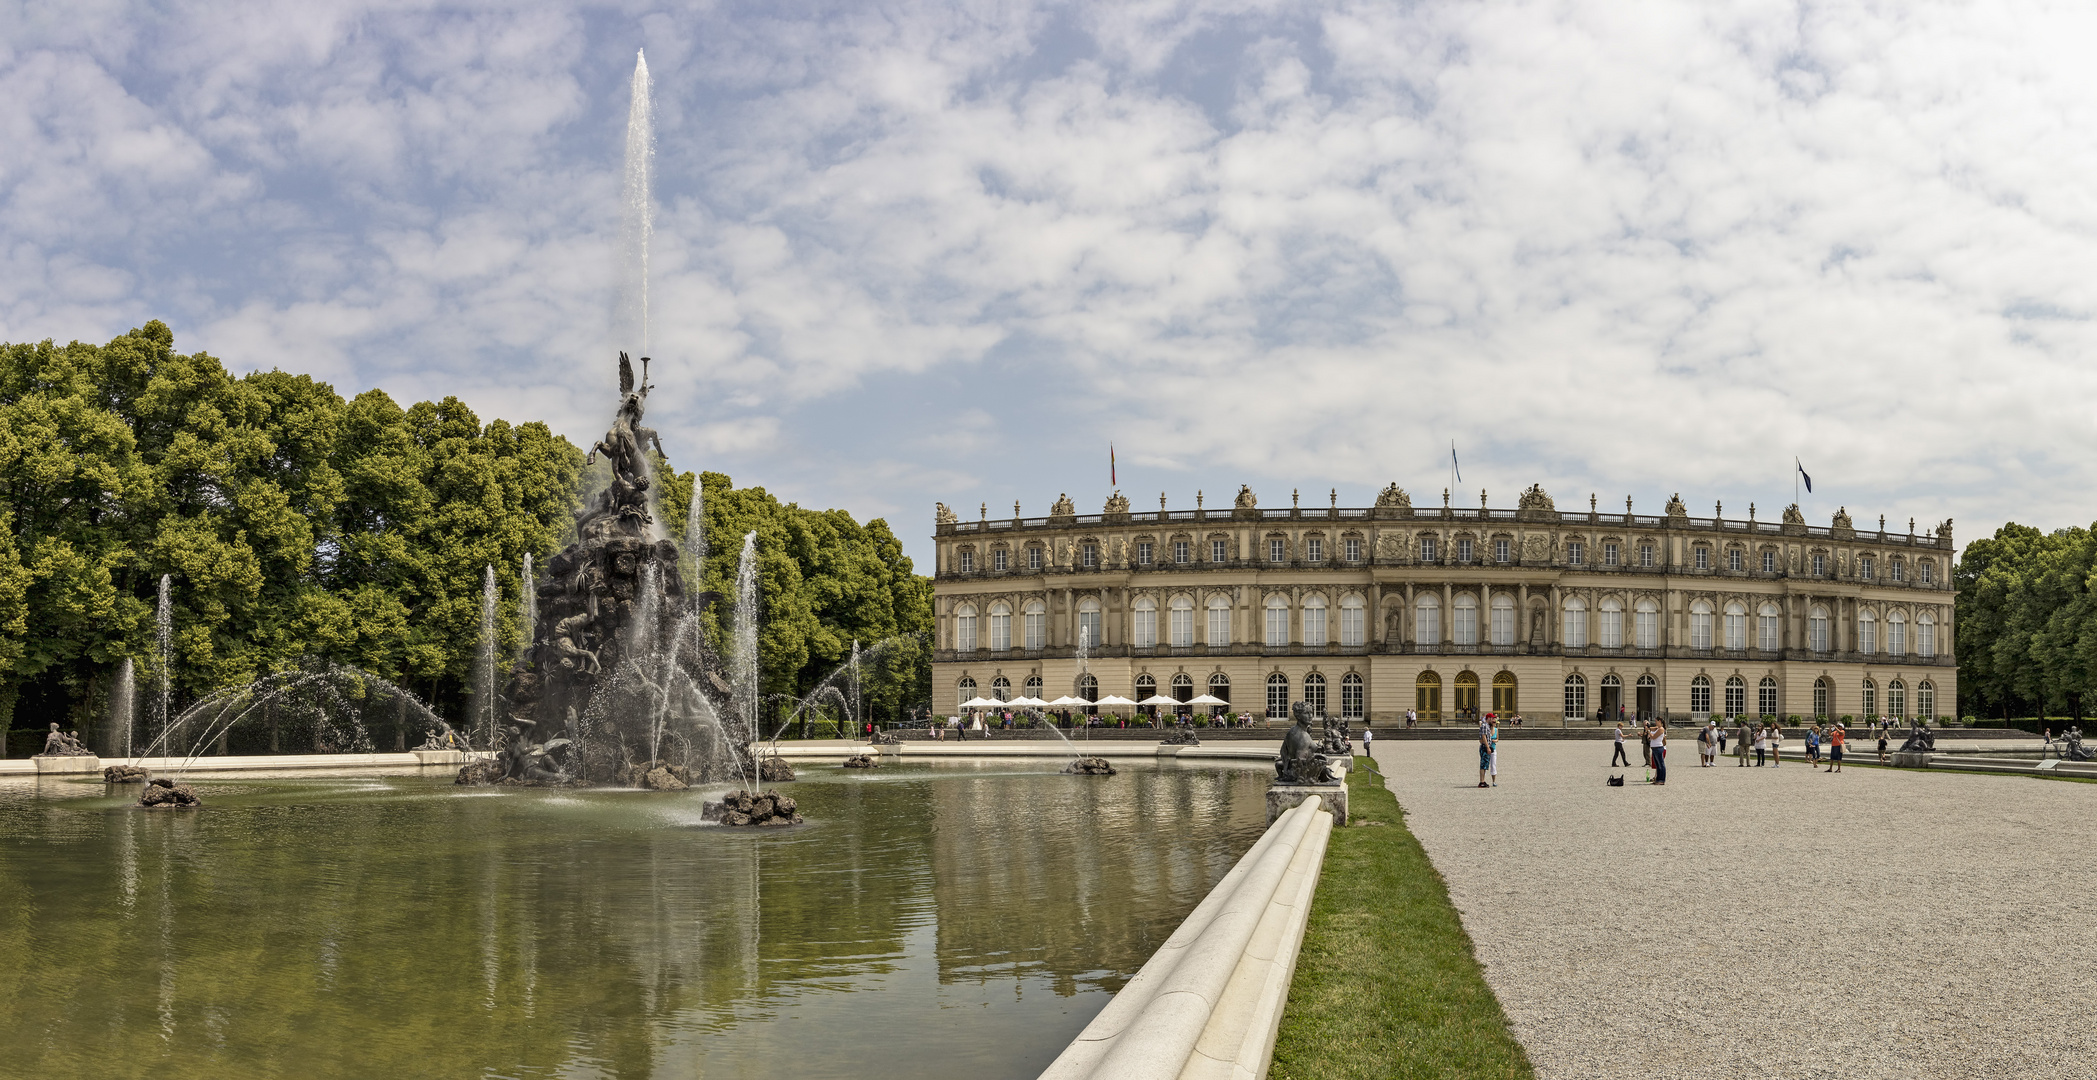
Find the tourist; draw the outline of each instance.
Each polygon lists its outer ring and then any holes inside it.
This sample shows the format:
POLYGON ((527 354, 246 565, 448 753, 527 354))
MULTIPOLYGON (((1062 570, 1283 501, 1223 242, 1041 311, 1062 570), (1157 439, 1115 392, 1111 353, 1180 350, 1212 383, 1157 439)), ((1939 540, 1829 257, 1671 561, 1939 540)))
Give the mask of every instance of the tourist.
POLYGON ((1364 755, 1370 757, 1373 761, 1373 731, 1365 723, 1362 735, 1363 749, 1364 755))
POLYGON ((1418 715, 1416 710, 1412 709, 1408 709, 1406 713, 1406 727, 1408 730, 1412 729, 1416 726, 1418 715))
POLYGON ((1481 728, 1478 739, 1478 788, 1489 788, 1488 776, 1493 766, 1494 749, 1490 741, 1489 732, 1481 728))
POLYGON ((1773 722, 1770 726, 1770 749, 1771 763, 1770 767, 1775 768, 1780 767, 1781 759, 1781 745, 1783 737, 1783 730, 1781 726, 1773 722))
POLYGON ((1628 759, 1625 749, 1625 734, 1622 722, 1620 721, 1615 725, 1614 736, 1614 748, 1610 768, 1621 764, 1628 768, 1628 759))
POLYGON ((1644 733, 1650 730, 1654 718, 1649 716, 1641 730, 1641 734, 1638 740, 1641 750, 1642 766, 1646 771, 1647 781, 1651 781, 1651 770, 1653 765, 1649 746, 1644 733))
POLYGON ((1716 763, 1721 751, 1724 736, 1723 731, 1716 719, 1710 719, 1707 723, 1706 733, 1707 737, 1704 749, 1705 757, 1705 767, 1716 767, 1716 763))
POLYGON ((1490 749, 1490 769, 1492 786, 1497 786, 1497 746, 1499 735, 1497 720, 1489 717, 1487 724, 1487 736, 1490 749))
POLYGON ((1743 718, 1739 723, 1736 733, 1734 751, 1737 759, 1738 767, 1746 767, 1752 739, 1748 723, 1743 718))
POLYGON ((1882 764, 1888 763, 1888 733, 1882 726, 1878 731, 1877 741, 1878 761, 1882 764))
POLYGON ((1667 778, 1666 767, 1666 726, 1664 721, 1656 716, 1646 730, 1646 739, 1649 749, 1649 757, 1653 772, 1652 782, 1654 786, 1664 786, 1667 778))
POLYGON ((1769 744, 1768 725, 1766 723, 1756 727, 1754 743, 1755 761, 1756 767, 1762 767, 1765 763, 1769 744))
POLYGON ((1806 756, 1810 766, 1817 767, 1819 759, 1819 744, 1820 732, 1817 724, 1808 726, 1805 732, 1806 756))
POLYGON ((1845 732, 1840 723, 1830 725, 1829 734, 1829 766, 1827 771, 1831 773, 1840 771, 1844 753, 1845 732))

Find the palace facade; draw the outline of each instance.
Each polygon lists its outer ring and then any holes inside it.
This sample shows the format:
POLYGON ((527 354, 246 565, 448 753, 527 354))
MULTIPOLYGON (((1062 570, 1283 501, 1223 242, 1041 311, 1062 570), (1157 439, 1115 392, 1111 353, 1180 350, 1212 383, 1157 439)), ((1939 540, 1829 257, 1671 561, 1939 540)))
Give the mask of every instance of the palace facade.
POLYGON ((941 503, 936 524, 934 710, 948 716, 968 697, 1221 697, 1237 710, 1280 719, 1298 699, 1338 714, 1389 724, 1414 708, 1428 722, 1492 711, 1548 722, 1625 714, 1939 717, 1956 709, 1951 521, 1921 534, 1856 529, 1843 511, 1826 527, 1808 526, 1794 505, 1777 521, 1690 516, 1677 495, 1660 516, 1598 511, 1563 512, 1536 486, 1512 510, 1449 506, 1416 510, 1395 483, 1370 508, 1261 508, 1248 488, 1225 510, 1134 512, 1117 491, 1100 514, 1078 515, 1066 495, 1047 517, 960 520, 941 503))

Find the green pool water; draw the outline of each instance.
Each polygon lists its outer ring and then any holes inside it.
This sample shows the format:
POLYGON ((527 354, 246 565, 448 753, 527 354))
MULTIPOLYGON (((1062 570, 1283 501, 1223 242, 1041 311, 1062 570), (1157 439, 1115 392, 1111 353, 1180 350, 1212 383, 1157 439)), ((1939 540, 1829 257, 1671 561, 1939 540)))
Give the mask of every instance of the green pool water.
POLYGON ((729 829, 700 823, 700 794, 456 789, 445 775, 238 776, 196 780, 207 807, 189 812, 133 810, 134 791, 54 779, 0 782, 0 1075, 42 1077, 791 1077, 1032 1078, 1104 1005, 1263 830, 1265 769, 1134 765, 1109 778, 1059 776, 1041 762, 850 770, 814 766, 788 786, 810 823, 792 829, 729 829))

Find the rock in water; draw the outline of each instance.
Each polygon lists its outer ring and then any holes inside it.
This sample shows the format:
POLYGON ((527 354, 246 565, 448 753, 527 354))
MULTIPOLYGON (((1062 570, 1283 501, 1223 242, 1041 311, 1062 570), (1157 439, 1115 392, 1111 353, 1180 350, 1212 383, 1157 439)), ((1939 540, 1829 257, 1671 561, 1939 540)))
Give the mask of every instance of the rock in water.
POLYGON ((144 767, 124 765, 113 765, 103 768, 103 775, 106 783, 120 784, 143 783, 150 779, 150 772, 144 767))
POLYGON ((1096 756, 1084 756, 1075 759, 1062 771, 1067 774, 1084 775, 1116 775, 1116 771, 1105 758, 1096 756))
POLYGON ((139 805, 148 808, 193 808, 201 805, 201 800, 190 786, 176 784, 165 778, 150 780, 140 795, 139 805))
POLYGON ((646 773, 643 779, 643 786, 651 790, 662 791, 684 791, 690 786, 681 780, 667 767, 658 766, 646 773))
POLYGON ((793 781, 797 778, 789 764, 781 758, 767 757, 759 761, 759 778, 761 782, 772 783, 793 781))
POLYGON ((869 755, 859 755, 846 759, 843 764, 844 768, 869 769, 876 767, 874 760, 869 755))
POLYGON ((771 790, 760 793, 738 791, 730 793, 718 801, 711 801, 704 804, 701 815, 704 819, 731 826, 759 825, 776 826, 799 824, 804 820, 796 811, 796 801, 771 790))

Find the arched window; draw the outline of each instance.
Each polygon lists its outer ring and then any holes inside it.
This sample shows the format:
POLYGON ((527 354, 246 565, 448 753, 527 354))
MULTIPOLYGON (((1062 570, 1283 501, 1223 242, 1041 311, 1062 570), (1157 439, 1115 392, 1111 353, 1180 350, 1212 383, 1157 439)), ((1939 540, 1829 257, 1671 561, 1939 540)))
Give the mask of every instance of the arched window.
POLYGON ((1815 680, 1813 695, 1813 708, 1816 717, 1825 718, 1831 715, 1833 706, 1830 681, 1824 676, 1815 680))
POLYGON ((1917 654, 1924 658, 1933 658, 1936 654, 1935 631, 1935 621, 1933 613, 1925 611, 1917 615, 1916 638, 1917 654))
POLYGON ((1177 648, 1191 647, 1194 643, 1194 609, 1192 597, 1182 594, 1170 598, 1170 644, 1177 648))
POLYGON ((1877 628, 1875 612, 1869 608, 1861 608, 1858 615, 1858 650, 1862 655, 1873 655, 1877 648, 1877 628))
POLYGON ((1585 600, 1576 596, 1565 599, 1563 607, 1563 631, 1561 637, 1563 645, 1567 648, 1584 648, 1587 644, 1587 606, 1585 600))
POLYGON ((1303 685, 1303 699, 1317 715, 1325 715, 1327 698, 1326 692, 1327 686, 1325 677, 1321 673, 1313 672, 1306 675, 1303 685))
POLYGON ((1208 694, 1227 703, 1231 702, 1231 684, 1228 675, 1222 672, 1215 672, 1208 678, 1208 694))
POLYGON ((1581 718, 1586 714, 1586 682, 1581 674, 1575 673, 1567 676, 1564 681, 1564 718, 1570 720, 1581 718))
POLYGON ((1102 623, 1100 602, 1095 598, 1087 597, 1080 599, 1078 606, 1078 619, 1079 645, 1088 648, 1099 648, 1105 644, 1102 634, 1102 623))
POLYGON ((1038 699, 1042 698, 1043 680, 1039 675, 1030 675, 1023 683, 1023 694, 1028 697, 1038 699))
POLYGON ((989 646, 992 651, 1007 651, 1011 645, 1011 620, 1012 610, 1009 604, 1001 601, 992 604, 989 610, 989 646))
POLYGON ((1879 712, 1876 684, 1871 680, 1867 679, 1862 683, 1861 694, 1861 705, 1863 714, 1868 717, 1883 715, 1879 712))
POLYGON ((1816 604, 1809 609, 1808 624, 1809 648, 1815 652, 1826 652, 1829 648, 1828 621, 1828 609, 1823 605, 1816 604))
POLYGON ((957 681, 957 703, 971 700, 977 696, 978 685, 972 677, 964 677, 957 681))
POLYGON ((1894 679, 1887 685, 1887 714, 1896 718, 1904 718, 1908 715, 1906 708, 1906 689, 1904 683, 1898 679, 1894 679))
POLYGON ((1658 605, 1653 599, 1641 599, 1636 602, 1634 611, 1635 619, 1636 647, 1642 649, 1659 649, 1658 618, 1658 605))
POLYGON ((965 604, 956 609, 955 622, 955 649, 960 652, 974 652, 977 645, 977 610, 973 605, 965 604))
POLYGON ((1100 697, 1099 687, 1097 677, 1089 673, 1080 677, 1078 689, 1078 696, 1089 702, 1097 702, 1100 697))
POLYGON ((1178 672, 1171 679, 1172 696, 1175 700, 1183 703, 1189 701, 1194 695, 1194 683, 1192 677, 1184 672, 1178 672))
POLYGON ((1746 714, 1746 689, 1744 681, 1737 675, 1728 677, 1725 683, 1725 715, 1730 718, 1746 714))
POLYGON ((1693 650, 1709 650, 1712 646, 1712 621, 1713 609, 1708 602, 1701 600, 1692 601, 1690 609, 1690 645, 1693 650))
POLYGON ((1693 718, 1699 720, 1708 718, 1712 710, 1712 684, 1707 676, 1700 674, 1693 678, 1690 687, 1690 710, 1693 718))
POLYGON ((1365 716, 1365 706, 1364 683, 1362 677, 1357 673, 1350 672, 1343 677, 1341 689, 1342 716, 1349 719, 1359 719, 1365 716))
POLYGON ((1131 644, 1136 647, 1154 647, 1157 643, 1157 603, 1155 599, 1146 596, 1136 598, 1132 603, 1133 625, 1131 644))
POLYGON ((1023 633, 1024 647, 1029 650, 1040 650, 1046 646, 1046 605, 1038 599, 1027 601, 1023 608, 1023 633))
POLYGON ((1001 702, 1010 700, 1012 696, 1011 691, 1011 684, 1009 680, 1001 675, 992 680, 990 696, 994 699, 1001 702))
POLYGON ((1287 677, 1278 671, 1268 676, 1266 682, 1267 699, 1266 704, 1266 718, 1271 719, 1288 719, 1289 703, 1289 687, 1287 677))
POLYGON ((1440 721, 1441 681, 1437 673, 1431 670, 1420 673, 1416 679, 1416 710, 1421 720, 1440 721))
POLYGON ((1154 676, 1146 673, 1138 675, 1134 682, 1134 697, 1139 703, 1157 695, 1157 683, 1154 676))
POLYGON ((1747 646, 1747 616, 1745 606, 1737 602, 1728 602, 1725 607, 1724 620, 1724 647, 1729 650, 1745 650, 1747 646))
POLYGON ((1503 669, 1494 676, 1492 684, 1492 705, 1495 712, 1503 715, 1519 713, 1517 676, 1503 669))
POLYGON ((1308 647, 1324 647, 1327 643, 1327 601, 1323 595, 1314 593, 1303 600, 1303 644, 1308 647))
POLYGON ((1437 646, 1440 642, 1440 600, 1437 594, 1422 592, 1415 597, 1415 641, 1423 646, 1437 646))
POLYGON ((1603 598, 1599 605, 1599 643, 1602 647, 1612 649, 1621 648, 1623 644, 1623 605, 1621 600, 1613 596, 1603 598))
POLYGON ((1778 715, 1780 710, 1778 683, 1771 677, 1765 676, 1760 679, 1758 686, 1758 712, 1763 715, 1778 715))
POLYGON ((1479 678, 1475 672, 1464 670, 1455 675, 1452 710, 1459 721, 1469 719, 1474 721, 1480 717, 1479 702, 1479 678))
POLYGON ((1935 688, 1931 682, 1923 681, 1916 689, 1916 715, 1928 719, 1934 719, 1936 703, 1935 698, 1935 688))
POLYGON ((1207 602, 1207 643, 1212 649, 1227 646, 1231 643, 1231 602, 1227 595, 1219 593, 1211 596, 1207 602))
POLYGON ((1265 643, 1268 648, 1285 648, 1289 643, 1289 612, 1287 598, 1279 594, 1267 596, 1265 603, 1265 643))
POLYGON ((1469 593, 1458 593, 1453 600, 1452 643, 1459 646, 1475 646, 1478 642, 1477 599, 1469 593))
POLYGON ((1758 611, 1757 649, 1768 652, 1780 651, 1780 611, 1774 603, 1763 603, 1758 611))
POLYGON ((1657 680, 1649 673, 1640 675, 1636 682, 1637 698, 1633 704, 1637 715, 1642 719, 1658 710, 1658 701, 1657 680))
POLYGON ((1365 643, 1365 599, 1357 594, 1348 594, 1341 599, 1341 646, 1350 648, 1363 647, 1365 643))
POLYGON ((1898 657, 1905 655, 1906 647, 1906 617, 1904 612, 1896 610, 1889 613, 1887 619, 1887 630, 1886 651, 1889 656, 1898 657))
POLYGON ((1496 646, 1507 647, 1515 644, 1515 601, 1511 595, 1504 593, 1495 593, 1491 600, 1491 643, 1496 646))

